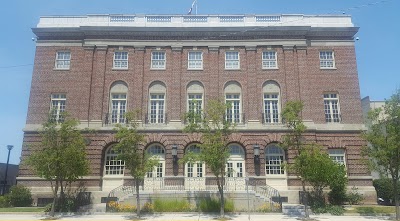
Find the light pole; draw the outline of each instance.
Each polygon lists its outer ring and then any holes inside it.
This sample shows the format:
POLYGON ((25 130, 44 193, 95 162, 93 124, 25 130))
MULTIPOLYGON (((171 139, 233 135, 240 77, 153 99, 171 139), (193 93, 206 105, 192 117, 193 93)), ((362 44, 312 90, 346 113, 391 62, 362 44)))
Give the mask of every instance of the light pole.
POLYGON ((5 194, 6 185, 7 181, 8 167, 9 163, 10 153, 13 148, 13 145, 7 145, 8 153, 8 155, 6 167, 4 180, 3 184, 2 195, 6 195, 5 194))

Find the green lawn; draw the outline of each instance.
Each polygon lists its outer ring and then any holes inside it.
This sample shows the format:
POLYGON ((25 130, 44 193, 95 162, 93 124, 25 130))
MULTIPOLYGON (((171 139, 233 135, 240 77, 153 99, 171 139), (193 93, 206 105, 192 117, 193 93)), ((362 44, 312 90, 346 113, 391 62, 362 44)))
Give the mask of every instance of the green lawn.
POLYGON ((388 214, 395 213, 395 207, 393 206, 387 206, 371 205, 369 206, 361 205, 359 206, 354 206, 346 208, 345 213, 350 213, 369 214, 388 214))
POLYGON ((11 207, 9 208, 0 208, 0 213, 11 212, 9 213, 26 212, 42 212, 44 211, 44 207, 11 207))

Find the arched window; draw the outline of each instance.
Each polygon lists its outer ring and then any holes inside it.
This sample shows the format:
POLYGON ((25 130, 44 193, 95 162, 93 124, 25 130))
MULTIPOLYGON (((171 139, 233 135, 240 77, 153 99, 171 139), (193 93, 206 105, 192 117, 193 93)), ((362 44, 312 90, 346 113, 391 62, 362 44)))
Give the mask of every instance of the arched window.
POLYGON ((115 150, 114 151, 113 145, 106 150, 105 154, 104 173, 105 176, 110 176, 123 175, 124 173, 125 166, 125 162, 121 160, 117 159, 119 153, 115 150))
POLYGON ((229 177, 244 177, 245 173, 245 156, 244 149, 238 144, 231 144, 228 146, 229 150, 230 156, 227 163, 226 170, 226 176, 229 177))
POLYGON ((224 90, 225 98, 225 102, 229 104, 229 105, 228 109, 227 107, 226 120, 233 123, 241 123, 242 121, 242 109, 241 102, 242 96, 241 87, 239 83, 235 82, 228 82, 225 87, 224 90))
POLYGON ((283 161, 284 163, 284 153, 283 149, 278 146, 274 144, 273 145, 267 146, 265 151, 266 159, 266 174, 269 175, 273 175, 284 174, 283 161))
POLYGON ((280 88, 278 84, 274 81, 268 81, 264 83, 263 88, 263 123, 271 124, 280 122, 280 88))
POLYGON ((125 115, 127 104, 127 98, 128 88, 125 82, 119 81, 113 83, 110 89, 110 111, 109 122, 106 123, 109 123, 114 124, 121 123, 125 123, 125 115))
POLYGON ((147 178, 160 177, 164 177, 165 171, 165 151, 163 147, 159 144, 154 144, 147 148, 147 154, 148 154, 152 157, 156 158, 158 160, 158 164, 152 169, 149 171, 148 171, 146 176, 147 178))
MULTIPOLYGON (((204 170, 205 166, 204 163, 200 162, 187 162, 186 164, 186 168, 185 173, 186 177, 204 177, 204 170)), ((186 150, 186 154, 190 152, 194 154, 199 154, 201 151, 200 147, 198 145, 192 144, 194 145, 190 145, 186 150)))
POLYGON ((155 82, 150 85, 149 90, 149 104, 148 123, 153 124, 161 124, 165 123, 165 119, 166 113, 165 114, 166 106, 165 108, 166 92, 166 88, 164 84, 160 82, 155 82))
POLYGON ((187 111, 190 112, 197 113, 195 114, 201 115, 202 109, 203 111, 204 95, 204 89, 203 85, 199 82, 190 82, 187 88, 187 111))

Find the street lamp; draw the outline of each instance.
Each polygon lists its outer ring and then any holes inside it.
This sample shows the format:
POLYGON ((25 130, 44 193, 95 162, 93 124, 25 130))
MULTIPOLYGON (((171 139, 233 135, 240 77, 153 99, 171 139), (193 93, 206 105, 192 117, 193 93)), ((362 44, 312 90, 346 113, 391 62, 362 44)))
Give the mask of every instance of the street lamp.
POLYGON ((255 165, 256 163, 257 165, 260 161, 260 148, 258 144, 257 144, 253 146, 254 158, 255 165))
POLYGON ((177 151, 178 148, 177 145, 173 145, 172 147, 172 151, 173 161, 175 163, 177 163, 178 160, 177 151))
POLYGON ((5 193, 6 186, 7 180, 8 168, 10 155, 10 151, 13 149, 13 145, 7 145, 8 152, 8 156, 6 166, 5 175, 3 185, 2 195, 6 194, 5 193))

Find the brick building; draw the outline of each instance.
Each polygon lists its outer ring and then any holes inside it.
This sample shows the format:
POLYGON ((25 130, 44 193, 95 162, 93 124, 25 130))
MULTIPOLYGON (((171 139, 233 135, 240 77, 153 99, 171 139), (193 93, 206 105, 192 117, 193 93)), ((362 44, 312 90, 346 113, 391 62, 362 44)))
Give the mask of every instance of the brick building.
MULTIPOLYGON (((245 187, 245 177, 249 177, 251 185, 267 186, 275 189, 290 202, 296 203, 299 199, 300 182, 294 174, 289 174, 283 169, 282 163, 293 160, 293 153, 280 148, 279 143, 287 130, 281 122, 280 111, 288 100, 301 100, 304 104, 303 118, 308 128, 307 139, 322 144, 334 160, 346 165, 350 186, 355 186, 373 202, 375 193, 370 173, 361 160, 360 149, 365 143, 360 137, 360 131, 364 129, 362 115, 354 41, 354 36, 358 30, 347 15, 321 16, 296 15, 89 15, 68 17, 59 16, 41 17, 38 26, 32 30, 38 37, 22 157, 23 161, 29 154, 28 145, 40 141, 38 130, 52 108, 54 118, 59 120, 61 112, 66 111, 81 121, 81 127, 95 129, 96 135, 88 137, 87 153, 91 163, 91 174, 83 179, 88 190, 100 197, 106 196, 113 189, 130 182, 132 178, 124 170, 124 163, 116 159, 112 147, 115 142, 113 127, 117 123, 125 123, 124 112, 136 109, 141 110, 140 132, 146 133, 146 151, 160 157, 160 164, 147 174, 144 189, 148 191, 163 191, 174 186, 181 190, 206 189, 212 185, 212 175, 204 164, 173 164, 175 149, 179 160, 188 151, 195 151, 199 137, 182 133, 184 125, 182 117, 187 110, 203 108, 211 98, 223 98, 233 104, 226 117, 237 123, 237 132, 232 136, 230 145, 231 155, 227 168, 229 176, 226 181, 227 191, 243 191, 245 187)), ((32 187, 33 192, 40 196, 49 192, 49 183, 35 176, 27 167, 21 166, 18 183, 32 187)))

